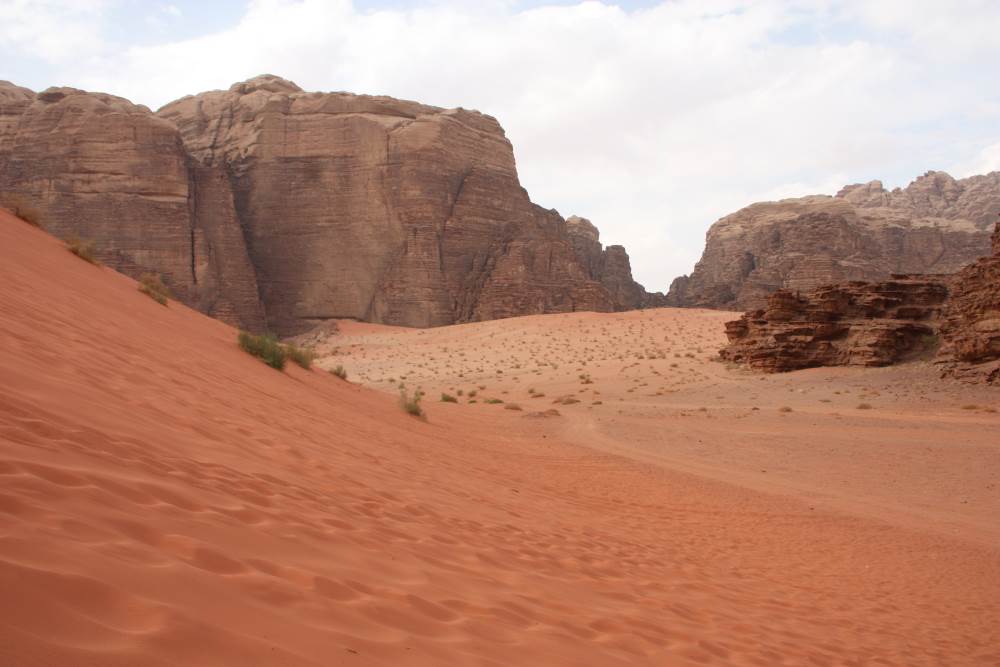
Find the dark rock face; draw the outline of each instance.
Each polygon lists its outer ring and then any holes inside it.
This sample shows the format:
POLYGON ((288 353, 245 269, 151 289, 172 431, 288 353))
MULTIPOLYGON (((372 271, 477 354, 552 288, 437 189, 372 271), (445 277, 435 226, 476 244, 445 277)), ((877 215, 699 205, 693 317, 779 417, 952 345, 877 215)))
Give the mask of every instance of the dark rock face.
POLYGON ((817 196, 754 204, 718 221, 709 229, 704 253, 691 275, 675 279, 667 295, 667 305, 746 310, 762 308, 770 294, 780 289, 808 291, 825 284, 855 280, 880 281, 893 274, 952 273, 988 252, 990 227, 1000 209, 1000 172, 957 180, 942 172, 929 172, 903 189, 885 190, 879 181, 845 187, 835 197, 817 196))
POLYGON ((956 274, 952 281, 952 294, 945 310, 941 329, 943 341, 940 357, 946 365, 946 374, 962 378, 994 384, 1000 384, 1000 223, 998 223, 992 237, 992 255, 982 258, 956 274))
POLYGON ((922 355, 932 354, 936 345, 941 312, 948 294, 947 276, 895 276, 890 280, 873 283, 857 281, 839 285, 824 286, 804 295, 781 289, 768 298, 767 307, 746 313, 739 319, 725 324, 729 345, 719 352, 722 358, 765 372, 781 372, 813 367, 850 365, 867 366, 882 366, 922 355))
POLYGON ((608 248, 581 243, 558 213, 534 205, 518 182, 512 148, 495 119, 473 111, 448 110, 382 97, 306 92, 279 77, 264 76, 218 91, 178 100, 155 113, 117 97, 56 88, 38 94, 0 82, 0 191, 27 197, 37 204, 50 232, 94 239, 104 262, 131 275, 158 272, 181 299, 211 315, 246 328, 294 335, 332 318, 350 318, 411 326, 432 326, 517 315, 584 310, 610 311, 655 305, 658 299, 633 281, 624 249, 608 248))

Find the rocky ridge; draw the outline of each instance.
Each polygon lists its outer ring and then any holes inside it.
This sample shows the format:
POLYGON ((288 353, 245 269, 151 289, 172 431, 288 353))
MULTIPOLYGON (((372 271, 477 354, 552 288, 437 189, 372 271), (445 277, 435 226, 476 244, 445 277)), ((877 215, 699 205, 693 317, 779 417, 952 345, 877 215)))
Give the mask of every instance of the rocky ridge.
POLYGON ((951 295, 944 312, 941 327, 942 340, 941 359, 946 365, 946 375, 1000 385, 1000 221, 992 235, 992 254, 977 261, 958 272, 953 278, 951 295))
POLYGON ((780 289, 808 291, 825 284, 856 280, 880 281, 894 274, 938 274, 955 272, 989 251, 989 230, 1000 209, 1000 172, 957 180, 942 172, 928 172, 903 189, 886 190, 879 181, 847 186, 834 196, 814 196, 754 204, 719 220, 708 230, 704 254, 691 275, 675 279, 666 297, 667 305, 742 310, 764 308, 769 295, 780 289))
POLYGON ((730 344, 719 353, 724 360, 748 365, 752 369, 767 372, 782 372, 822 366, 854 365, 863 366, 883 366, 918 356, 932 354, 937 345, 938 321, 948 293, 945 277, 901 276, 874 283, 859 281, 821 287, 806 294, 780 289, 768 297, 766 308, 747 312, 740 319, 726 323, 726 334, 730 344))
POLYGON ((944 367, 944 375, 1000 385, 1000 222, 992 235, 992 254, 982 258, 958 272, 950 275, 897 275, 886 281, 871 282, 859 281, 824 286, 805 294, 780 289, 768 297, 766 308, 753 310, 725 325, 729 345, 720 351, 720 358, 766 372, 781 372, 821 366, 882 366, 919 357, 933 359, 944 367))
POLYGON ((295 335, 336 317, 410 326, 434 326, 518 315, 581 310, 623 310, 659 304, 663 295, 649 295, 632 279, 626 252, 619 246, 601 247, 596 230, 590 232, 531 202, 518 180, 512 147, 495 118, 473 111, 439 108, 390 98, 338 93, 310 93, 279 77, 264 75, 219 91, 183 98, 155 112, 115 96, 56 87, 38 94, 0 81, 0 195, 30 199, 52 233, 95 240, 101 260, 128 274, 159 272, 178 297, 204 312, 244 328, 295 335))

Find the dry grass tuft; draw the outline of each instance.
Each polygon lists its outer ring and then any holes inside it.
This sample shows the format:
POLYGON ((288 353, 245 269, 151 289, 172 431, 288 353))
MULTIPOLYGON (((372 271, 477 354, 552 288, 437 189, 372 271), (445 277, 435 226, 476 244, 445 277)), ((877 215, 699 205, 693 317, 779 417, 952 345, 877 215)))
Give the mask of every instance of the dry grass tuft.
POLYGON ((159 275, 150 273, 145 273, 140 276, 138 290, 149 297, 162 305, 166 306, 169 298, 173 298, 171 292, 162 281, 159 275))
POLYGON ((99 266, 100 262, 97 258, 95 252, 95 242, 88 240, 84 240, 77 237, 70 237, 66 242, 67 249, 75 255, 92 264, 99 266))

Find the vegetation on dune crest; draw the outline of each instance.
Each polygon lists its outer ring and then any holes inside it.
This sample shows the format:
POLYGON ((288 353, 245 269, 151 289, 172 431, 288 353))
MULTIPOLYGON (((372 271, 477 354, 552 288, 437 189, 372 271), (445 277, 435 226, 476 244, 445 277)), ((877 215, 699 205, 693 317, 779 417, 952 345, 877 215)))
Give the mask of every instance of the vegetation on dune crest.
POLYGON ((287 356, 302 368, 307 369, 311 368, 312 363, 314 359, 314 352, 309 348, 300 348, 291 344, 285 346, 287 356))
POLYGON ((13 194, 4 194, 0 196, 0 206, 9 210, 17 217, 26 222, 34 226, 41 228, 43 227, 41 223, 42 217, 40 211, 22 196, 13 194))
POLYGON ((288 355, 285 347, 272 334, 256 335, 241 331, 238 338, 239 346, 248 353, 259 358, 271 367, 279 370, 283 369, 288 355))
MULTIPOLYGON (((304 369, 310 369, 315 356, 312 348, 301 348, 291 344, 281 344, 273 334, 256 335, 242 330, 238 337, 239 346, 248 353, 259 358, 273 368, 283 370, 286 362, 289 358, 304 369)), ((341 365, 330 372, 342 378, 346 378, 346 372, 341 365)))
POLYGON ((66 244, 67 249, 75 255, 94 265, 100 265, 100 261, 97 258, 95 252, 95 243, 90 240, 84 240, 74 236, 67 239, 66 244))
POLYGON ((173 298, 171 292, 162 281, 159 275, 147 273, 140 276, 138 290, 142 293, 148 296, 162 305, 166 306, 169 298, 173 298))
POLYGON ((458 401, 456 397, 446 393, 442 393, 441 396, 440 401, 443 402, 457 403, 458 401))
POLYGON ((345 381, 347 377, 347 370, 341 365, 339 365, 333 369, 329 371, 331 374, 345 381))

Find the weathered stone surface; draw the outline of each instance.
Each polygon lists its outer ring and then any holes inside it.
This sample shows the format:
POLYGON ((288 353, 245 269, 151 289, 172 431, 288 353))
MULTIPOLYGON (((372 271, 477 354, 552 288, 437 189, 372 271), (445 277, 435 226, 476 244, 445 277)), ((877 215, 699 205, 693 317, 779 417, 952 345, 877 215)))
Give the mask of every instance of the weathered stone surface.
POLYGON ((100 260, 134 277, 147 272, 159 273, 179 299, 247 328, 263 328, 264 322, 238 222, 232 214, 232 197, 224 177, 204 169, 193 169, 174 125, 121 98, 66 88, 51 88, 31 98, 26 106, 21 90, 0 85, 0 99, 19 96, 17 121, 1 122, 0 192, 32 201, 48 231, 64 238, 74 236, 94 240, 100 260))
POLYGON ((722 358, 765 372, 781 372, 813 367, 846 365, 881 366, 932 353, 936 345, 941 312, 948 293, 947 276, 895 276, 889 280, 872 283, 859 281, 821 287, 805 295, 781 288, 769 296, 766 308, 752 311, 725 325, 729 345, 719 352, 722 358))
POLYGON ((942 336, 941 359, 946 365, 946 374, 958 377, 996 384, 1000 384, 1000 223, 998 223, 992 236, 992 255, 982 258, 957 273, 952 280, 952 293, 944 313, 941 329, 942 336))
POLYGON ((665 305, 665 296, 661 293, 649 293, 632 278, 629 256, 623 246, 613 245, 604 248, 600 242, 598 229, 589 220, 576 216, 570 216, 566 221, 566 227, 573 247, 587 276, 603 285, 608 291, 617 309, 636 309, 661 306, 665 305))
POLYGON ((989 228, 1000 209, 1000 172, 958 180, 942 172, 928 172, 904 189, 886 190, 879 181, 845 187, 835 197, 817 196, 754 204, 718 221, 708 231, 705 251, 692 274, 675 279, 667 295, 668 305, 746 310, 764 307, 768 295, 779 289, 810 290, 824 284, 854 280, 878 281, 899 273, 952 273, 989 251, 989 228))
POLYGON ((333 318, 352 318, 417 327, 535 313, 636 308, 657 302, 632 280, 624 249, 598 249, 593 267, 578 251, 568 224, 556 213, 534 205, 518 181, 512 148, 497 120, 477 112, 444 109, 383 97, 304 92, 293 83, 267 74, 229 88, 177 100, 154 114, 117 97, 53 88, 40 94, 0 83, 0 191, 27 195, 38 202, 51 232, 95 239, 103 261, 127 273, 159 272, 181 299, 212 314, 245 327, 293 335, 333 318))

